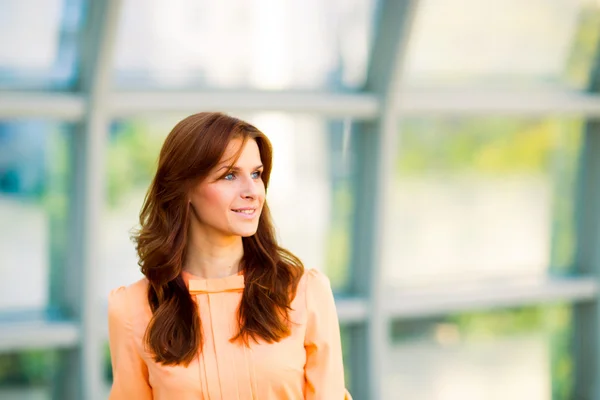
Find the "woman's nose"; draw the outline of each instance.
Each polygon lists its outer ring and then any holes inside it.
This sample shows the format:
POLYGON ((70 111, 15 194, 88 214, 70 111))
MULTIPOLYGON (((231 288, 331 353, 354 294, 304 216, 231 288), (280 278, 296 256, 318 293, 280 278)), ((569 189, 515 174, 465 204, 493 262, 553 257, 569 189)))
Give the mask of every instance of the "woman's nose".
POLYGON ((258 182, 251 178, 247 178, 244 183, 242 190, 241 196, 244 198, 256 198, 256 197, 258 193, 258 182))

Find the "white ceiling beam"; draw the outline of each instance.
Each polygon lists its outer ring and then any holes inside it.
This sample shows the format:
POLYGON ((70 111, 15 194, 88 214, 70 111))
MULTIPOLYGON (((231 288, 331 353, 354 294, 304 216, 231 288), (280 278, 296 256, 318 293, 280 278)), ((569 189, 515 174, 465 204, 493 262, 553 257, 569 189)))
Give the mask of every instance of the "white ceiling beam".
POLYGON ((82 118, 84 111, 84 101, 83 96, 76 94, 52 92, 0 92, 0 119, 6 119, 29 118, 50 118, 63 121, 77 121, 82 118))
POLYGON ((448 116, 506 115, 515 116, 546 116, 555 114, 588 117, 600 117, 600 95, 596 95, 562 90, 524 91, 499 91, 468 89, 458 89, 456 90, 408 90, 401 93, 397 111, 404 117, 441 115, 448 116))
POLYGON ((453 285, 446 285, 439 289, 403 290, 389 290, 385 296, 386 312, 391 318, 418 318, 492 309, 529 306, 557 302, 566 302, 575 303, 595 300, 598 294, 598 284, 594 277, 581 277, 579 278, 553 279, 503 281, 498 281, 494 283, 471 286, 457 284, 453 285))
POLYGON ((79 344, 80 337, 77 323, 73 322, 51 322, 40 320, 36 321, 4 323, 0 324, 0 353, 5 352, 16 352, 29 349, 73 348, 79 344))
MULTIPOLYGON (((296 113, 309 113, 331 118, 373 119, 377 115, 380 105, 377 96, 370 93, 339 94, 333 93, 255 92, 251 91, 227 92, 118 92, 112 95, 107 113, 116 118, 156 115, 156 113, 169 113, 186 114, 204 110, 223 110, 231 112, 255 112, 274 111, 296 113)), ((458 89, 454 90, 409 90, 400 92, 397 111, 404 117, 442 115, 447 116, 478 116, 497 115, 541 117, 551 115, 576 116, 594 118, 600 117, 600 95, 560 90, 532 91, 527 92, 458 89)), ((49 118, 65 121, 78 121, 82 119, 85 108, 85 99, 81 94, 50 92, 0 92, 0 119, 27 118, 49 118)))
POLYGON ((254 112, 263 112, 268 111, 298 113, 308 113, 331 118, 340 118, 351 117, 359 119, 367 119, 376 117, 378 106, 378 102, 376 96, 369 94, 335 93, 238 91, 175 92, 155 91, 141 92, 117 92, 112 95, 110 109, 113 116, 118 117, 125 117, 163 113, 189 114, 201 111, 254 112))

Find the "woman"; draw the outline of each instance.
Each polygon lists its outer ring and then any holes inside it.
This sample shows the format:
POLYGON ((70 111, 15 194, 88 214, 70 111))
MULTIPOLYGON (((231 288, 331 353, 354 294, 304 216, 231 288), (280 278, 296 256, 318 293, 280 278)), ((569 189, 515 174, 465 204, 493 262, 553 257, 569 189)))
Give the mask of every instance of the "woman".
POLYGON ((316 270, 306 270, 296 256, 278 246, 265 197, 271 171, 272 153, 269 139, 252 125, 220 113, 199 113, 186 118, 176 125, 163 143, 156 174, 151 184, 140 215, 141 228, 134 237, 144 280, 113 290, 109 296, 109 336, 114 380, 110 395, 112 400, 163 399, 323 399, 330 400, 350 398, 345 389, 338 319, 328 278, 316 270))

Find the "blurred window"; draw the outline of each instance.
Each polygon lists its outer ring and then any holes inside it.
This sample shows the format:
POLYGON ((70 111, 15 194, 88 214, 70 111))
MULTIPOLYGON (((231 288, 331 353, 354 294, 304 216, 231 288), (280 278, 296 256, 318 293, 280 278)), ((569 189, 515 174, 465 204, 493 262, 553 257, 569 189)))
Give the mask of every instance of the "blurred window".
POLYGON ((68 89, 74 86, 78 75, 77 70, 78 45, 83 13, 83 0, 1 0, 0 8, 0 89, 68 89))
POLYGON ((193 87, 277 89, 359 89, 364 83, 371 40, 374 0, 337 0, 333 1, 307 0, 302 2, 287 0, 174 0, 167 2, 156 0, 125 0, 119 30, 116 59, 116 83, 121 88, 151 87, 189 89, 193 87))
POLYGON ((65 263, 69 244, 67 238, 69 201, 73 163, 71 154, 72 128, 64 123, 42 120, 21 120, 17 121, 0 121, 0 277, 0 310, 44 309, 48 303, 50 271, 52 265, 60 271, 65 263))
POLYGON ((600 8, 597 0, 524 0, 424 0, 419 3, 407 52, 406 64, 402 66, 407 86, 430 87, 477 86, 526 88, 548 86, 586 87, 597 48, 600 31, 600 8))
POLYGON ((395 321, 391 329, 391 351, 386 357, 385 393, 393 393, 398 399, 475 400, 537 399, 542 400, 571 398, 573 358, 569 352, 572 320, 571 309, 567 306, 547 306, 540 308, 529 308, 468 313, 438 318, 395 321))
POLYGON ((53 380, 56 370, 60 364, 57 350, 28 350, 20 352, 12 352, 0 354, 0 398, 8 400, 48 400, 52 399, 53 380))
POLYGON ((517 119, 498 117, 472 118, 450 118, 433 117, 408 119, 399 125, 399 154, 394 173, 392 209, 388 212, 392 221, 390 234, 386 236, 385 268, 386 282, 399 287, 473 282, 488 279, 523 277, 544 277, 549 271, 567 273, 572 269, 574 250, 574 200, 578 158, 582 135, 582 122, 578 120, 534 119, 517 119))

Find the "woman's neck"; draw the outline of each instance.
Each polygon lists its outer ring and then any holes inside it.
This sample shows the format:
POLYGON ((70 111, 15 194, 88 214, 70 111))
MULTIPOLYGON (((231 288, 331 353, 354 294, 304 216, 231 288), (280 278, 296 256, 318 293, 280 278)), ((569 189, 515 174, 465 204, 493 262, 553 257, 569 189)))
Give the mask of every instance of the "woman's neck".
POLYGON ((207 279, 222 278, 238 273, 241 268, 241 261, 244 253, 242 239, 239 235, 227 238, 222 237, 218 238, 205 235, 191 234, 187 246, 187 254, 184 262, 183 269, 191 274, 201 278, 207 279))

